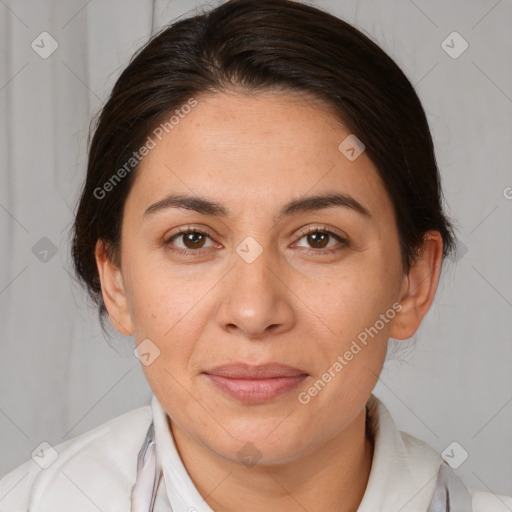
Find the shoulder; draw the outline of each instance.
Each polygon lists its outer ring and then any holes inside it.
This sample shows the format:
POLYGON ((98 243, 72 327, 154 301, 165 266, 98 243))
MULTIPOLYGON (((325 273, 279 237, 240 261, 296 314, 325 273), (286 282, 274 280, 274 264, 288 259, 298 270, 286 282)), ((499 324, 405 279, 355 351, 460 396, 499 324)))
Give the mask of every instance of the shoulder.
MULTIPOLYGON (((439 454, 425 442, 416 438, 409 434, 404 432, 400 432, 409 457, 411 461, 416 461, 413 465, 415 469, 414 473, 422 478, 430 473, 424 471, 425 468, 429 468, 442 462, 443 460, 439 454)), ((472 512, 512 512, 512 497, 481 490, 470 490, 465 486, 471 498, 472 508, 472 512)))
POLYGON ((92 507, 102 510, 130 510, 131 489, 136 478, 137 456, 152 419, 151 405, 146 405, 116 417, 99 426, 69 440, 42 451, 39 460, 36 455, 0 479, 0 510, 7 512, 23 512, 29 509, 39 512, 65 510, 71 501, 75 511, 88 510, 92 507))
POLYGON ((512 512, 512 497, 510 497, 485 491, 478 491, 478 490, 471 493, 472 498, 473 512, 512 512))

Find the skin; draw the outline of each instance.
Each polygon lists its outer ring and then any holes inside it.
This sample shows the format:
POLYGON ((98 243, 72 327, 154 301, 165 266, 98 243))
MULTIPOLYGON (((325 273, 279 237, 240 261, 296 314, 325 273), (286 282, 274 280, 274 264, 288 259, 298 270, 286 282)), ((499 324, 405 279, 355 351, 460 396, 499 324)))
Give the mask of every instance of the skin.
POLYGON ((217 512, 238 511, 242 502, 244 512, 267 510, 294 511, 356 511, 366 489, 373 455, 373 444, 365 435, 365 406, 383 366, 389 337, 404 340, 414 335, 434 298, 441 268, 442 240, 438 232, 428 231, 420 256, 407 274, 402 271, 398 234, 392 204, 366 151, 350 162, 337 147, 350 133, 322 103, 290 93, 261 93, 254 95, 232 92, 198 97, 198 105, 144 158, 125 204, 122 229, 120 269, 110 262, 101 239, 96 246, 96 258, 105 302, 113 325, 123 334, 135 336, 137 344, 148 337, 162 352, 149 366, 141 366, 154 393, 166 411, 178 450, 194 483, 210 507, 217 512), (245 405, 219 391, 202 372, 208 367, 242 361, 252 364, 279 362, 300 368, 309 374, 297 389, 263 404, 245 405), (298 401, 298 393, 309 389, 349 347, 358 334, 374 324, 397 301, 402 308, 306 406, 298 401), (349 194, 369 210, 370 219, 347 207, 339 206, 299 213, 274 222, 273 211, 292 199, 332 191, 349 194), (171 192, 202 196, 222 203, 231 211, 230 217, 220 218, 181 208, 171 208, 144 219, 144 210, 171 192), (235 250, 248 235, 259 243, 263 252, 249 264, 235 250), (323 242, 301 234, 302 228, 326 227, 349 241, 348 247, 332 236, 323 242), (209 234, 193 244, 182 235, 165 245, 177 228, 191 226, 209 234), (256 447, 260 458, 256 464, 243 465, 236 453, 249 442, 256 447), (199 250, 205 251, 199 256, 176 254, 171 248, 199 250))

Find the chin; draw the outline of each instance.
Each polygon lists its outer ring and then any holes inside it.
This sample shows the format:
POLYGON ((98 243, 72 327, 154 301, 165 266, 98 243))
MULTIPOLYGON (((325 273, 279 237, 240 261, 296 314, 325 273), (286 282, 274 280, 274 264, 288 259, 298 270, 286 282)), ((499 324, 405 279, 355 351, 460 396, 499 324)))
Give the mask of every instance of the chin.
POLYGON ((237 463, 247 467, 261 466, 278 466, 296 460, 299 456, 300 451, 295 447, 283 445, 281 442, 275 443, 271 443, 262 436, 261 440, 255 440, 255 442, 236 443, 236 446, 222 447, 217 447, 220 449, 216 453, 231 462, 237 463))
POLYGON ((222 436, 204 440, 205 444, 218 455, 230 461, 250 466, 255 465, 278 465, 298 458, 300 453, 307 448, 301 445, 307 440, 303 432, 291 432, 290 430, 275 428, 280 422, 274 419, 265 421, 263 425, 255 425, 254 421, 246 422, 240 422, 235 426, 225 422, 224 426, 229 434, 222 430, 222 436))

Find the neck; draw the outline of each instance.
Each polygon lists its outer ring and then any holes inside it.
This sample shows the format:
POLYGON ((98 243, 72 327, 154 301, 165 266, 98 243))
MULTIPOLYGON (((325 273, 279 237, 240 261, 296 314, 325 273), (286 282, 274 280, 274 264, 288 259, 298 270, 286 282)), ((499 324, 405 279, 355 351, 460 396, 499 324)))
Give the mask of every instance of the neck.
POLYGON ((339 512, 356 512, 365 492, 371 468, 374 448, 371 434, 365 427, 366 412, 364 408, 354 421, 334 437, 306 455, 281 464, 245 466, 225 459, 212 452, 192 439, 174 423, 170 423, 177 449, 194 484, 209 506, 216 512, 239 512, 242 502, 244 512, 254 512, 264 510, 278 510, 282 512, 312 512, 328 510, 339 512))

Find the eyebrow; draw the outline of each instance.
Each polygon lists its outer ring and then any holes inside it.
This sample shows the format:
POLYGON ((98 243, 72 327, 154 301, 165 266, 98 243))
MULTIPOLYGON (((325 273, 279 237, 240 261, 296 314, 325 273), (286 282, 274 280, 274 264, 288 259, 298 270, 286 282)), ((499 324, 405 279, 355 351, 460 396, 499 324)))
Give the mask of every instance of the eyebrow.
MULTIPOLYGON (((332 207, 344 207, 352 210, 368 218, 371 218, 370 211, 354 198, 346 194, 338 193, 328 193, 312 196, 307 196, 297 199, 291 201, 282 206, 274 215, 276 221, 282 220, 283 218, 301 213, 314 211, 332 207)), ((229 210, 224 204, 201 197, 197 196, 190 196, 179 194, 171 194, 149 206, 145 211, 143 215, 143 219, 170 208, 181 208, 194 211, 206 215, 225 218, 230 216, 229 210)))

